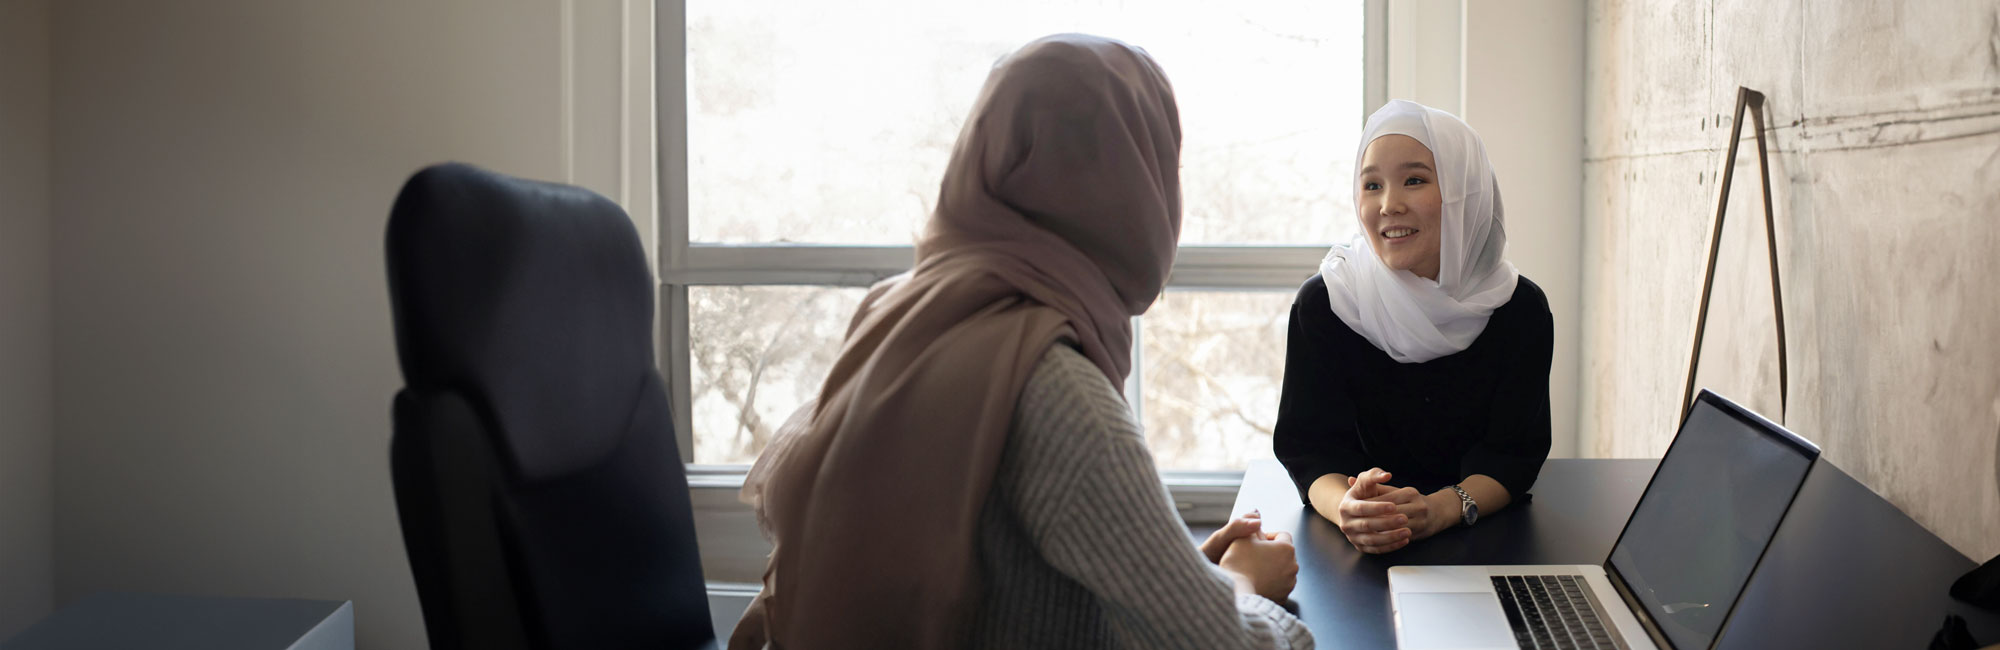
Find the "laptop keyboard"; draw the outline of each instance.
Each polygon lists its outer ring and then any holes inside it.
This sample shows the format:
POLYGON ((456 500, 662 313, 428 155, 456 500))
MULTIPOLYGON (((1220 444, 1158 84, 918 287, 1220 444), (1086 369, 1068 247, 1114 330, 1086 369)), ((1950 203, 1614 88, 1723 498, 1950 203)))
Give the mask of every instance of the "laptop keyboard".
POLYGON ((1584 592, 1588 588, 1582 575, 1528 575, 1524 576, 1493 576, 1492 581, 1520 649, 1607 649, 1620 648, 1593 603, 1584 592))

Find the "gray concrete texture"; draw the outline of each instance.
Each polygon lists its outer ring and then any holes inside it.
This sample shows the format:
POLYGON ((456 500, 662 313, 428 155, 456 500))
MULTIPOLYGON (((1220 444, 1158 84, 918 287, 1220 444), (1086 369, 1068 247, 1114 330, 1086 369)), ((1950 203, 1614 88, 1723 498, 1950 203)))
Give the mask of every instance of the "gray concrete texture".
POLYGON ((1766 93, 1771 178, 1790 362, 1789 414, 1779 408, 1777 356, 1752 125, 1746 124, 1737 161, 1698 383, 1781 421, 1823 447, 1825 456, 1969 556, 1982 560, 2000 553, 2000 294, 1993 280, 2000 275, 2000 6, 1989 0, 1944 0, 1924 3, 1713 0, 1705 2, 1614 1, 1591 4, 1586 19, 1583 353, 1580 448, 1588 456, 1658 456, 1671 440, 1678 417, 1711 221, 1738 85, 1766 93))

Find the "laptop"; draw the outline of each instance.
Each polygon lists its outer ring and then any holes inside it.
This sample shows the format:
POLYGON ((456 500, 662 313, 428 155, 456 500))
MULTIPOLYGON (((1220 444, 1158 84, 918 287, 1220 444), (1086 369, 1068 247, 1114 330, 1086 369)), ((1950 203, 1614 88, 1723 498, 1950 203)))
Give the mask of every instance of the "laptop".
POLYGON ((1388 571, 1398 647, 1405 650, 1510 648, 1711 648, 1820 452, 1816 445, 1705 389, 1695 400, 1603 565, 1397 566, 1388 571))

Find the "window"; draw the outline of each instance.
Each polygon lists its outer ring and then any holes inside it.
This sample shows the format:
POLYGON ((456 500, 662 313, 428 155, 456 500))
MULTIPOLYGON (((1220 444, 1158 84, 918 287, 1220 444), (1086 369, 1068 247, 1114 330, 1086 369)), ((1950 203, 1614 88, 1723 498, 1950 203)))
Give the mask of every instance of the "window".
POLYGON ((690 358, 691 419, 695 426, 693 461, 703 464, 750 464, 776 429, 799 405, 816 396, 819 383, 833 362, 848 321, 864 294, 865 288, 828 286, 718 286, 688 287, 690 358))
POLYGON ((993 60, 1037 37, 1057 32, 1085 32, 1120 38, 1152 52, 1174 83, 1183 123, 1184 236, 1169 292, 1136 324, 1135 379, 1127 387, 1162 469, 1229 470, 1270 454, 1291 296, 1332 242, 1352 236, 1353 216, 1347 181, 1365 107, 1379 102, 1383 67, 1376 33, 1381 4, 1275 0, 1228 3, 1182 1, 1026 0, 1005 5, 936 0, 869 0, 845 3, 688 1, 661 3, 661 285, 663 362, 688 460, 698 465, 749 463, 790 411, 815 394, 866 285, 910 267, 912 243, 931 209, 950 149, 993 60))

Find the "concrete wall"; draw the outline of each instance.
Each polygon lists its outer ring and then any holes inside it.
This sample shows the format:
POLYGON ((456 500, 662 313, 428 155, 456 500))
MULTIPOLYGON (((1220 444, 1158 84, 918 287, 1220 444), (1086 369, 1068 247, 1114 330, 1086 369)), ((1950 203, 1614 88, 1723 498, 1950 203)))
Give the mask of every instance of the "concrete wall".
POLYGON ((0 641, 9 637, 51 612, 53 582, 53 480, 52 350, 50 162, 50 79, 49 2, 45 0, 0 0, 0 641))
MULTIPOLYGON (((1583 295, 1585 304, 1582 427, 1585 452, 1601 456, 1656 456, 1666 448, 1677 420, 1709 225, 1738 84, 1768 95, 1772 181, 1791 370, 1788 426, 1822 445, 1825 457, 1892 501, 1963 552, 1982 560, 2000 552, 2000 295, 1992 280, 2000 274, 2000 7, 1987 0, 1949 0, 1929 3, 1708 0, 1699 2, 1615 1, 1591 4, 1587 24, 1583 295)), ((1736 170, 1700 382, 1767 414, 1779 415, 1776 361, 1753 142, 1747 136, 1736 170)))
MULTIPOLYGON (((644 3, 461 0, 328 2, 81 0, 56 4, 53 20, 55 272, 56 545, 55 598, 59 605, 100 590, 141 590, 224 595, 352 599, 362 648, 423 647, 420 612, 397 524, 387 461, 392 394, 400 387, 383 268, 382 233, 392 198, 408 174, 432 161, 461 160, 532 178, 581 181, 616 197, 639 194, 626 161, 650 159, 649 132, 626 152, 619 83, 652 74, 623 60, 627 17, 650 26, 644 3)), ((635 214, 650 233, 651 213, 635 214)))

